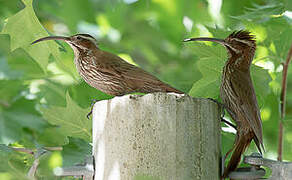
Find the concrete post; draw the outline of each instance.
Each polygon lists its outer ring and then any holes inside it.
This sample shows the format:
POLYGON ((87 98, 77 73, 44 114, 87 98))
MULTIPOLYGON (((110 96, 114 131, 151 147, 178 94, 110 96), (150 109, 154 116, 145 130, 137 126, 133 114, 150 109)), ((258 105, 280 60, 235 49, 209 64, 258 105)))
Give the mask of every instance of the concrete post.
POLYGON ((138 95, 128 95, 98 102, 94 105, 93 116, 93 153, 95 160, 95 180, 184 180, 191 180, 195 179, 206 180, 215 180, 219 179, 219 175, 220 141, 220 111, 217 104, 207 99, 197 98, 193 98, 187 95, 180 95, 172 93, 155 93, 142 96, 138 95))

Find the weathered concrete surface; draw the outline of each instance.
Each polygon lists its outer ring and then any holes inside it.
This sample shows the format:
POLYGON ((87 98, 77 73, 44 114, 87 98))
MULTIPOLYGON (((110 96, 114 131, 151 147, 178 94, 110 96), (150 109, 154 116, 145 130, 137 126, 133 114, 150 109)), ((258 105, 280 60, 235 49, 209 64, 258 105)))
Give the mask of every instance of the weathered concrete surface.
POLYGON ((95 180, 127 180, 138 179, 184 180, 199 179, 206 180, 210 179, 214 180, 219 179, 220 136, 220 112, 217 104, 207 99, 199 99, 190 97, 186 95, 181 95, 170 93, 155 93, 142 96, 136 95, 128 95, 121 97, 116 97, 110 100, 97 102, 94 106, 93 115, 93 154, 95 158, 95 180))

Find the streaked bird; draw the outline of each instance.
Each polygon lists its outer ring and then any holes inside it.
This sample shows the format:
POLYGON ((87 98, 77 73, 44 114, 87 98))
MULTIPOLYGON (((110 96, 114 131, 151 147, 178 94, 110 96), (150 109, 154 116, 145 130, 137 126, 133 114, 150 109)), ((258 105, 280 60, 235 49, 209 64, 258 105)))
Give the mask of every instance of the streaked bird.
POLYGON ((95 88, 101 91, 110 95, 119 96, 131 93, 139 92, 142 93, 165 92, 173 92, 183 94, 183 92, 174 88, 167 84, 163 82, 154 76, 140 68, 131 64, 130 64, 118 56, 100 49, 97 44, 95 38, 88 34, 77 34, 69 37, 57 36, 52 36, 41 38, 33 42, 32 44, 38 43, 42 41, 53 40, 60 40, 64 41, 70 45, 74 52, 74 62, 79 73, 86 83, 95 88))
POLYGON ((223 68, 222 78, 220 90, 220 96, 227 111, 235 122, 237 126, 237 135, 233 147, 226 155, 233 151, 232 155, 227 167, 224 171, 223 178, 227 177, 230 172, 236 169, 241 159, 241 156, 249 145, 253 139, 258 149, 262 154, 262 148, 264 151, 262 132, 262 123, 260 115, 260 111, 258 105, 255 92, 250 74, 250 68, 256 49, 256 43, 253 35, 252 35, 247 31, 238 31, 232 33, 226 39, 206 38, 205 37, 199 38, 195 38, 185 39, 184 42, 193 41, 210 41, 218 43, 222 45, 227 49, 228 55, 228 59, 223 68))

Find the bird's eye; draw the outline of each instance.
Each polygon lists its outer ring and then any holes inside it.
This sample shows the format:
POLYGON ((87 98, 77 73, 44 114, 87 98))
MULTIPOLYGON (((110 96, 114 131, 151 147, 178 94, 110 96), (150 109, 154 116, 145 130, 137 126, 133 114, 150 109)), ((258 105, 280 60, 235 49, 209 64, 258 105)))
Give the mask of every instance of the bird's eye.
POLYGON ((78 39, 76 40, 81 40, 81 37, 79 36, 75 37, 78 39))

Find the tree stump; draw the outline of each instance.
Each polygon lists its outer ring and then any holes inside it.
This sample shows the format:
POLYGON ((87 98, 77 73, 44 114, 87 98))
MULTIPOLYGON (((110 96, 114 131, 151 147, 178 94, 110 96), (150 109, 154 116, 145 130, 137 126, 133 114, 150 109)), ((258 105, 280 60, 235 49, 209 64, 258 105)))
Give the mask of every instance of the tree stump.
POLYGON ((214 180, 219 179, 219 164, 221 152, 220 136, 220 110, 217 104, 210 100, 201 98, 193 98, 187 95, 182 95, 171 93, 156 93, 144 95, 128 95, 98 102, 94 105, 93 114, 93 153, 95 161, 95 180, 175 180, 188 180, 199 179, 203 180, 210 179, 214 180))

